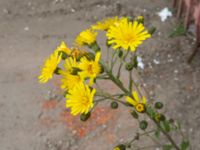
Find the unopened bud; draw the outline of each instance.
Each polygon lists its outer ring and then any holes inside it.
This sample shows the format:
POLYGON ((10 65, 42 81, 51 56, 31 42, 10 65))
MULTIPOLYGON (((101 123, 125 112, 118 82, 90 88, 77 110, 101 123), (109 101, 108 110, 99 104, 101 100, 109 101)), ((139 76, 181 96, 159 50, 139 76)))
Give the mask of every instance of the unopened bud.
POLYGON ((155 108, 158 109, 162 109, 163 107, 163 103, 159 102, 156 102, 155 104, 155 108))
POLYGON ((60 75, 61 68, 57 67, 54 72, 56 75, 60 75))
POLYGON ((89 44, 89 48, 93 49, 92 50, 96 52, 100 51, 100 48, 98 44, 96 43, 98 42, 96 42, 92 43, 90 46, 89 44))
POLYGON ((89 111, 87 114, 81 114, 80 116, 80 120, 83 121, 87 121, 89 118, 91 114, 90 113, 89 111))
POLYGON ((139 117, 136 111, 134 109, 131 113, 132 116, 136 119, 140 118, 139 117))
POLYGON ((142 16, 138 16, 137 19, 138 23, 140 23, 144 24, 144 17, 142 16))
POLYGON ((128 62, 125 66, 126 70, 131 71, 133 69, 134 65, 135 64, 129 63, 128 62))
POLYGON ((148 31, 148 33, 152 35, 156 30, 156 28, 155 27, 151 27, 148 31))
POLYGON ((112 102, 111 103, 111 108, 113 109, 117 109, 118 107, 118 103, 114 101, 112 102))
POLYGON ((144 130, 147 128, 148 124, 146 120, 142 120, 140 123, 140 127, 143 131, 144 130))

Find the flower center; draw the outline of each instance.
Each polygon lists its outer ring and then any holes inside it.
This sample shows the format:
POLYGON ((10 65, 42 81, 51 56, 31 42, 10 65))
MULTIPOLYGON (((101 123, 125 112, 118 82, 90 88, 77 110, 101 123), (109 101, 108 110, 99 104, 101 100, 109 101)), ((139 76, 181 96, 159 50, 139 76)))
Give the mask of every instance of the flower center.
POLYGON ((86 95, 82 97, 82 105, 87 106, 89 103, 89 97, 86 95))
POLYGON ((138 103, 135 108, 136 110, 137 111, 141 113, 145 111, 145 107, 144 104, 140 103, 138 103))
POLYGON ((128 34, 126 35, 125 36, 125 42, 128 43, 134 40, 135 38, 132 34, 128 34))
POLYGON ((94 74, 93 67, 93 65, 91 64, 89 65, 88 66, 88 71, 90 74, 94 74))

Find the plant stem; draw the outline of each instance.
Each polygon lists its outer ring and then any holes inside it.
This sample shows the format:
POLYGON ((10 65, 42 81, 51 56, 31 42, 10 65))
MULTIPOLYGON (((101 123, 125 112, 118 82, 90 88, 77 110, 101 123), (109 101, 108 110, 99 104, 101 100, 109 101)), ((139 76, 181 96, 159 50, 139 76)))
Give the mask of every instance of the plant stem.
POLYGON ((133 70, 129 71, 129 91, 132 91, 133 79, 132 75, 132 71, 133 70))
POLYGON ((155 120, 151 118, 148 113, 146 113, 149 117, 150 118, 152 119, 150 120, 154 120, 153 121, 157 126, 160 130, 160 132, 161 130, 163 134, 164 134, 174 147, 175 148, 177 149, 175 150, 180 150, 180 148, 178 146, 167 132, 161 127, 159 123, 155 121, 155 120))
POLYGON ((121 61, 118 69, 117 76, 118 80, 119 78, 121 73, 121 69, 124 61, 128 55, 129 53, 129 51, 127 51, 127 53, 120 59, 121 61))
MULTIPOLYGON (((132 97, 131 93, 132 92, 128 90, 124 87, 123 83, 119 80, 119 78, 114 77, 114 75, 112 73, 104 63, 105 62, 101 61, 101 65, 103 66, 105 71, 112 81, 127 95, 131 97, 132 97)), ((159 123, 158 123, 152 118, 151 118, 150 114, 146 113, 149 118, 157 125, 157 128, 158 126, 163 134, 164 134, 174 147, 175 148, 177 149, 175 150, 180 150, 180 149, 168 133, 161 127, 159 123)), ((125 105, 126 105, 126 103, 115 98, 114 98, 110 95, 105 96, 104 94, 104 98, 108 97, 106 98, 110 99, 115 100, 125 105)), ((137 87, 134 82, 133 81, 133 85, 137 87)))

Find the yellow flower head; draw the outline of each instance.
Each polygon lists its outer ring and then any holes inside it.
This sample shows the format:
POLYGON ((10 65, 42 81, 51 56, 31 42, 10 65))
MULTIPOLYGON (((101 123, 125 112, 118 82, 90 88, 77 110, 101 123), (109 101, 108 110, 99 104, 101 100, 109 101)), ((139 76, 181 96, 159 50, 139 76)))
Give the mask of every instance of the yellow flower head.
POLYGON ((60 63, 61 59, 61 55, 58 54, 58 52, 53 52, 55 53, 51 54, 49 58, 47 58, 45 62, 41 71, 41 73, 39 77, 38 78, 40 83, 45 83, 54 76, 53 75, 53 74, 56 69, 58 64, 60 63))
POLYGON ((60 73, 62 74, 64 72, 72 73, 73 69, 74 68, 78 67, 78 64, 75 58, 69 57, 69 58, 65 60, 64 68, 65 70, 60 73))
POLYGON ((99 51, 97 54, 96 52, 95 60, 89 60, 85 57, 82 57, 80 61, 79 68, 80 69, 83 71, 79 72, 79 75, 83 78, 88 78, 89 76, 90 80, 90 83, 88 84, 92 85, 94 82, 94 80, 96 77, 101 71, 101 67, 99 63, 100 58, 101 54, 99 51))
POLYGON ((62 51, 66 53, 68 55, 70 55, 71 51, 69 47, 68 49, 68 46, 64 43, 66 42, 62 41, 59 47, 56 48, 58 49, 54 50, 59 52, 62 51))
POLYGON ((94 105, 93 102, 94 95, 96 91, 95 89, 90 90, 89 86, 82 83, 81 84, 77 84, 72 90, 69 90, 69 94, 66 95, 66 106, 67 108, 71 108, 71 113, 72 115, 76 115, 80 113, 83 114, 81 113, 87 114, 93 106, 94 105))
POLYGON ((110 27, 106 35, 109 41, 108 42, 109 44, 113 44, 113 48, 116 49, 121 47, 122 48, 126 50, 128 50, 135 51, 138 46, 145 40, 151 36, 145 28, 143 24, 137 21, 132 22, 127 20, 129 19, 122 18, 119 22, 114 25, 110 27))
POLYGON ((145 107, 146 103, 147 102, 145 97, 143 95, 142 100, 140 99, 136 91, 134 91, 133 90, 132 95, 133 98, 127 96, 126 99, 127 102, 133 105, 138 112, 144 112, 145 111, 145 107))
POLYGON ((119 21, 119 18, 117 17, 111 17, 113 18, 109 18, 98 22, 94 25, 92 25, 92 29, 95 30, 102 30, 107 31, 108 30, 110 26, 114 25, 115 23, 119 21))
POLYGON ((86 45, 84 44, 90 45, 96 41, 97 32, 96 32, 91 29, 88 29, 83 31, 76 37, 75 42, 75 43, 79 45, 80 46, 86 45))
POLYGON ((77 84, 81 84, 83 82, 82 78, 79 78, 81 77, 77 75, 73 75, 67 72, 63 72, 61 73, 62 75, 61 84, 61 88, 66 90, 70 90, 74 88, 77 84))

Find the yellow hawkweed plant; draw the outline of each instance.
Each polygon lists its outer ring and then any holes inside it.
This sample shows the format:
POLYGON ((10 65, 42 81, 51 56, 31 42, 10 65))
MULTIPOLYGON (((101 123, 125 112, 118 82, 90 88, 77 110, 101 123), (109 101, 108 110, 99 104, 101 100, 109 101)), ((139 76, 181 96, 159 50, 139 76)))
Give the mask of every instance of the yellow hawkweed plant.
POLYGON ((66 106, 67 108, 71 108, 71 111, 72 115, 83 114, 87 114, 94 105, 93 102, 94 95, 96 91, 95 89, 89 89, 91 88, 87 85, 82 84, 84 83, 79 83, 81 84, 77 84, 72 90, 69 90, 68 94, 66 96, 66 106))
POLYGON ((41 71, 41 73, 39 77, 38 78, 40 83, 45 83, 50 79, 53 77, 53 73, 54 73, 57 67, 61 60, 61 54, 60 56, 58 52, 53 52, 55 53, 51 54, 49 58, 47 58, 41 71))
POLYGON ((79 33, 80 34, 76 37, 75 42, 78 46, 90 45, 94 43, 96 41, 96 37, 98 33, 91 29, 86 29, 88 30, 85 30, 79 33))
POLYGON ((128 96, 126 97, 126 101, 135 107, 136 111, 141 113, 145 111, 145 106, 147 102, 146 98, 143 96, 142 99, 140 99, 137 92, 135 91, 133 91, 132 94, 132 98, 128 96))
POLYGON ((132 22, 127 19, 127 18, 125 19, 123 18, 116 24, 110 27, 106 35, 107 35, 109 41, 108 42, 109 44, 113 44, 113 48, 115 49, 122 48, 125 50, 135 51, 138 46, 145 40, 151 36, 145 28, 143 24, 138 22, 139 21, 134 21, 132 22))
POLYGON ((79 67, 81 71, 79 73, 80 76, 85 79, 86 78, 90 78, 90 80, 89 84, 92 85, 94 82, 94 80, 99 73, 100 75, 101 70, 101 66, 100 66, 99 62, 101 55, 101 53, 99 52, 97 52, 95 58, 95 60, 89 60, 85 57, 81 58, 80 62, 79 67))
MULTIPOLYGON (((151 148, 155 149, 158 148, 164 150, 189 150, 189 141, 181 132, 181 127, 179 123, 170 117, 166 115, 163 109, 164 105, 163 103, 149 96, 148 92, 145 88, 139 73, 137 52, 140 51, 140 45, 152 35, 156 28, 152 27, 148 28, 144 27, 145 18, 141 16, 135 18, 131 17, 114 17, 103 20, 92 25, 87 30, 81 31, 79 35, 74 39, 75 43, 74 47, 70 48, 63 42, 56 49, 45 62, 40 74, 38 78, 40 83, 45 83, 53 77, 54 72, 58 77, 61 91, 66 102, 66 109, 68 109, 73 116, 78 116, 81 121, 86 121, 93 115, 91 119, 95 117, 94 113, 96 106, 103 102, 107 101, 104 106, 108 104, 111 109, 116 109, 119 107, 123 106, 123 108, 118 110, 117 115, 123 110, 123 114, 129 115, 127 122, 128 125, 130 118, 135 119, 134 123, 138 123, 138 129, 132 128, 129 137, 133 136, 133 138, 124 138, 129 140, 120 142, 116 145, 112 145, 114 150, 143 149, 151 148), (105 38, 101 42, 97 41, 97 35, 102 31, 105 38), (147 140, 155 143, 147 142, 142 142, 144 136, 147 140)), ((140 69, 141 75, 143 70, 140 69)))

